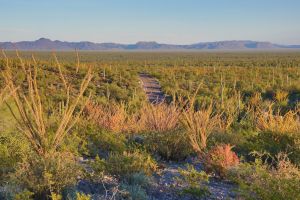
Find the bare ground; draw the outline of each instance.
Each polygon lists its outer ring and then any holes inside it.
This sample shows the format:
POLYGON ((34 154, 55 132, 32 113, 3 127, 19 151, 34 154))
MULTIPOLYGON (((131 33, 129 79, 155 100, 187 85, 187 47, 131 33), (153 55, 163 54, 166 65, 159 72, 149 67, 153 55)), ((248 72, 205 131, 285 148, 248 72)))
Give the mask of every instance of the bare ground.
POLYGON ((145 92, 150 103, 156 104, 159 103, 163 102, 165 99, 165 94, 164 94, 158 81, 152 76, 148 74, 144 73, 140 73, 139 78, 140 76, 140 82, 142 87, 145 92))

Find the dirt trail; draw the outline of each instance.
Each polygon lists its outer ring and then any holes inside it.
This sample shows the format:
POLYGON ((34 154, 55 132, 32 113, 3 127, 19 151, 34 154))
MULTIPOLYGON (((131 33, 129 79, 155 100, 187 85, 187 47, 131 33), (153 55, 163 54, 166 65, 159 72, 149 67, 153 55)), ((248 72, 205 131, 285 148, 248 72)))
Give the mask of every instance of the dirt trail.
POLYGON ((148 98, 149 102, 153 104, 157 104, 163 102, 165 99, 165 94, 164 94, 158 81, 152 76, 146 73, 140 73, 139 75, 141 84, 148 98))

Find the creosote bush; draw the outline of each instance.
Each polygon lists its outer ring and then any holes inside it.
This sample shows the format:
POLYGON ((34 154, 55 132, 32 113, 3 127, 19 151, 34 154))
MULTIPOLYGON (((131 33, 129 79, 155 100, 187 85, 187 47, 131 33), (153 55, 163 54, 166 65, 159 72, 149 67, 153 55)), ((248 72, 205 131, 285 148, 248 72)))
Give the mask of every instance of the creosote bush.
POLYGON ((188 194, 193 196, 197 198, 202 198, 210 194, 210 192, 208 188, 205 184, 209 183, 209 175, 207 174, 203 171, 200 172, 195 169, 192 165, 187 165, 187 169, 183 169, 179 168, 179 172, 180 176, 176 178, 178 184, 182 185, 184 188, 182 192, 182 194, 188 194))
POLYGON ((166 160, 173 160, 178 161, 186 159, 189 155, 191 155, 193 151, 190 145, 186 132, 183 128, 179 128, 173 130, 161 132, 149 132, 145 133, 145 138, 144 142, 147 149, 148 149, 153 153, 157 154, 162 158, 166 160))
POLYGON ((92 179, 96 181, 101 181, 101 180, 105 174, 109 174, 117 177, 122 180, 127 179, 133 174, 138 173, 142 173, 148 176, 151 176, 153 172, 158 168, 156 163, 149 154, 143 151, 139 150, 133 150, 131 151, 125 151, 121 153, 117 152, 111 152, 107 159, 100 159, 98 155, 92 163, 91 161, 91 166, 94 172, 92 175, 92 179))
POLYGON ((126 142, 127 142, 126 138, 124 134, 116 133, 106 129, 102 128, 87 120, 82 120, 80 124, 74 128, 74 132, 81 138, 81 144, 80 148, 81 154, 89 157, 93 158, 98 155, 100 155, 100 157, 105 157, 111 152, 117 152, 121 153, 126 150, 126 142))
POLYGON ((120 186, 121 190, 123 190, 123 191, 120 196, 121 196, 121 198, 137 200, 145 200, 149 199, 146 192, 147 187, 150 185, 150 181, 148 176, 147 176, 142 173, 135 173, 125 178, 122 182, 120 186))
POLYGON ((1 131, 0 140, 0 184, 4 183, 9 179, 10 173, 14 172, 16 167, 19 162, 26 158, 29 153, 31 153, 28 142, 24 141, 24 137, 18 133, 14 133, 10 132, 6 133, 1 131))
POLYGON ((119 177, 125 176, 125 177, 131 174, 135 173, 142 172, 147 175, 151 175, 157 168, 157 165, 150 155, 145 152, 139 150, 136 150, 132 151, 128 151, 121 153, 112 153, 106 161, 105 165, 108 172, 119 177))
POLYGON ((19 185, 32 191, 35 193, 35 199, 44 198, 51 193, 58 193, 66 186, 72 185, 76 182, 78 177, 82 175, 81 170, 81 166, 79 166, 74 155, 70 153, 64 152, 57 152, 57 153, 42 158, 33 153, 26 161, 24 161, 17 165, 16 171, 13 175, 12 179, 14 179, 19 185))
POLYGON ((265 163, 260 159, 256 159, 255 163, 241 163, 237 166, 230 169, 229 175, 229 179, 239 184, 239 195, 244 198, 249 199, 272 199, 276 200, 289 199, 300 199, 300 172, 299 168, 292 164, 287 157, 287 155, 279 154, 276 159, 276 162, 271 166, 265 163))

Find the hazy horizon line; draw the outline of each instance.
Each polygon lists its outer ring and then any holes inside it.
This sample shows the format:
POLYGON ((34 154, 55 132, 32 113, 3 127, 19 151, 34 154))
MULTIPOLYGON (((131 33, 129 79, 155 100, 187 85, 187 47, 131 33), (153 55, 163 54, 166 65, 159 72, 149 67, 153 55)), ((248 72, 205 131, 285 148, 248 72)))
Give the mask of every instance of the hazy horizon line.
POLYGON ((31 41, 29 42, 36 41, 42 39, 47 39, 52 41, 69 42, 77 42, 75 43, 84 42, 88 42, 101 44, 110 43, 120 44, 122 45, 135 44, 141 42, 155 42, 159 44, 179 45, 189 45, 203 43, 226 42, 237 41, 245 41, 260 42, 264 42, 279 45, 300 45, 300 44, 296 43, 292 44, 288 43, 279 43, 266 40, 262 40, 242 39, 231 39, 217 40, 205 41, 201 41, 190 43, 181 43, 165 42, 157 41, 149 39, 150 40, 138 40, 135 42, 121 42, 105 41, 99 42, 101 41, 82 40, 71 40, 57 39, 53 39, 49 37, 39 37, 36 39, 26 40, 22 39, 17 41, 10 40, 12 41, 0 41, 1 43, 6 42, 16 43, 20 42, 24 42, 31 41))

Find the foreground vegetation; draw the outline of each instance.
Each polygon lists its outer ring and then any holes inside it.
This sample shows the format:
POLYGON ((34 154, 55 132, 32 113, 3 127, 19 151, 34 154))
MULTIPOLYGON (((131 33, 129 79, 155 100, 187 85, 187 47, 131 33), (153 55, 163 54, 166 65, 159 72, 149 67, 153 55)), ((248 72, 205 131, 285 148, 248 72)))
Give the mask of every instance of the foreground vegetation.
POLYGON ((178 194, 193 198, 203 198, 213 195, 208 186, 209 182, 216 179, 220 182, 229 181, 235 188, 235 198, 246 199, 300 199, 300 103, 300 61, 298 52, 220 53, 102 53, 83 52, 79 54, 68 52, 62 52, 52 56, 49 52, 3 52, 0 64, 2 74, 0 81, 0 198, 11 199, 151 199, 153 181, 153 175, 158 174, 164 162, 188 163, 189 158, 194 158, 201 168, 191 165, 178 169, 179 175, 175 178, 179 189, 178 194), (166 96, 166 102, 162 104, 150 105, 139 83, 139 76, 141 72, 147 73, 158 79, 166 96), (88 185, 94 189, 89 192, 80 186, 88 185))

